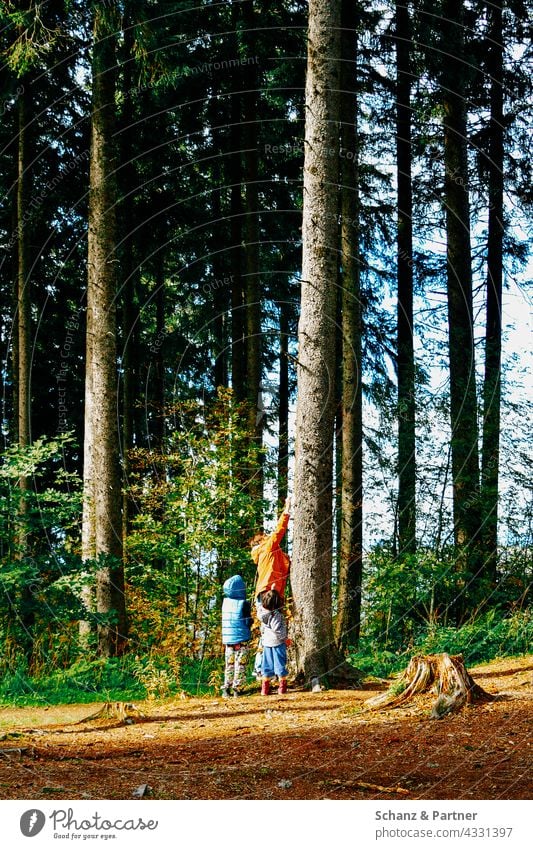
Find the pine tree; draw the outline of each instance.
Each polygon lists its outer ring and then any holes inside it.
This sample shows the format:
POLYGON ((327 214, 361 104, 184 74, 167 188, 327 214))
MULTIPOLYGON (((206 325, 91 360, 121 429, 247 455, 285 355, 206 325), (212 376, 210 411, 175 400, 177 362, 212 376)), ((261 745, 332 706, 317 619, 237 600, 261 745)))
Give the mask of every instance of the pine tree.
POLYGON ((357 83, 357 36, 358 14, 349 0, 342 1, 341 129, 341 224, 340 231, 341 253, 341 321, 342 339, 341 492, 340 539, 336 629, 337 644, 343 648, 358 643, 360 629, 363 543, 363 421, 362 398, 362 321, 359 250, 360 232, 359 174, 358 170, 359 146, 357 130, 358 112, 357 83))
POLYGON ((487 280, 485 354, 485 370, 483 390, 483 425, 482 468, 483 554, 486 559, 485 572, 493 583, 496 577, 498 548, 498 497, 501 385, 502 322, 503 239, 504 235, 504 125, 503 102, 503 50, 502 3, 490 3, 488 12, 490 20, 486 68, 490 81, 490 125, 488 151, 489 209, 487 248, 487 280))
POLYGON ((294 484, 295 496, 293 554, 291 577, 295 606, 295 643, 299 675, 307 681, 338 675, 340 658, 335 648, 332 621, 332 507, 333 431, 335 407, 335 346, 337 243, 337 200, 339 137, 339 74, 341 7, 340 0, 310 0, 309 12, 306 93, 302 287, 298 342, 296 441, 294 484))
POLYGON ((116 201, 115 169, 116 165, 113 137, 115 121, 116 45, 119 17, 117 3, 95 3, 93 13, 91 143, 88 255, 86 390, 84 460, 84 558, 95 558, 98 562, 96 581, 96 610, 99 618, 98 633, 99 652, 104 656, 122 654, 126 639, 126 620, 122 555, 121 471, 120 467, 117 416, 116 290, 117 286, 115 205, 116 201))
POLYGON ((397 202, 397 269, 398 289, 397 322, 398 421, 398 549, 400 554, 412 552, 416 549, 416 495, 415 414, 415 385, 413 335, 413 258, 412 193, 412 133, 411 129, 412 41, 410 10, 408 0, 396 0, 395 34, 396 52, 396 149, 398 193, 397 202))
POLYGON ((463 3, 458 0, 445 0, 443 7, 442 32, 443 57, 441 77, 441 92, 443 109, 447 256, 447 284, 450 380, 451 441, 455 543, 457 550, 458 590, 456 617, 461 619, 474 593, 480 567, 480 540, 481 522, 479 498, 479 466, 471 254, 471 244, 466 103, 466 59, 463 3))

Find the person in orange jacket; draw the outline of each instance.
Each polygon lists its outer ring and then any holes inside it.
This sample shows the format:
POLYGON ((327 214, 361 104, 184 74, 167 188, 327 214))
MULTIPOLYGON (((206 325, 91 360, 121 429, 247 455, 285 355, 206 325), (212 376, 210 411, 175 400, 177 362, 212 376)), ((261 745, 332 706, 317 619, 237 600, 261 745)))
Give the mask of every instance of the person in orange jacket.
POLYGON ((287 529, 290 517, 290 498, 287 498, 275 530, 270 534, 260 533, 255 535, 250 541, 252 558, 257 567, 257 576, 255 592, 255 599, 259 598, 262 593, 267 590, 276 589, 283 600, 290 564, 290 560, 287 554, 281 549, 280 544, 287 529))
MULTIPOLYGON (((251 556, 257 567, 257 574, 255 592, 255 598, 260 604, 262 595, 268 590, 277 590, 283 602, 285 588, 289 571, 290 563, 288 555, 280 548, 280 544, 286 532, 290 517, 290 498, 287 498, 275 530, 270 534, 258 533, 250 540, 251 556)), ((254 672, 257 679, 261 680, 262 676, 263 642, 261 634, 256 654, 254 665, 254 672)))

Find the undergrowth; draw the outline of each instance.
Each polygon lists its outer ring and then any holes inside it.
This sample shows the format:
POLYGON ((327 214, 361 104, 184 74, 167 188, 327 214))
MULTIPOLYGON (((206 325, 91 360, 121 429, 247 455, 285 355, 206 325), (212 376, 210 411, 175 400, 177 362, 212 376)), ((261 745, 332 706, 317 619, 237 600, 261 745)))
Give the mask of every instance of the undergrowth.
POLYGON ((503 657, 519 656, 532 651, 533 644, 533 612, 529 610, 517 612, 503 619, 498 611, 494 610, 458 628, 438 625, 419 629, 410 645, 406 647, 394 647, 383 648, 363 635, 358 649, 350 652, 349 659, 356 667, 369 675, 380 677, 386 677, 405 668, 410 658, 417 654, 432 654, 445 652, 449 654, 463 654, 466 666, 479 664, 503 657))
MULTIPOLYGON (((169 698, 184 693, 195 696, 217 693, 221 680, 224 657, 212 657, 199 661, 151 654, 146 656, 126 656, 122 658, 89 660, 81 659, 66 669, 52 669, 48 674, 30 675, 24 662, 5 664, 0 676, 0 705, 27 706, 169 698)), ((403 669, 414 654, 430 654, 443 652, 463 654, 467 667, 499 658, 523 655, 531 651, 533 644, 533 613, 525 610, 502 619, 495 610, 457 629, 441 625, 419 630, 410 646, 384 648, 363 634, 359 650, 350 652, 349 659, 357 668, 371 676, 386 677, 403 669)), ((252 670, 250 665, 249 676, 251 681, 252 670)))
POLYGON ((104 701, 131 701, 143 699, 161 699, 178 695, 183 692, 197 696, 214 692, 210 680, 214 670, 219 664, 218 660, 194 661, 183 661, 178 670, 175 663, 168 664, 161 658, 128 656, 123 658, 101 659, 92 661, 80 660, 67 669, 56 670, 47 675, 30 676, 22 663, 19 668, 5 672, 0 680, 0 705, 25 706, 85 703, 104 701))

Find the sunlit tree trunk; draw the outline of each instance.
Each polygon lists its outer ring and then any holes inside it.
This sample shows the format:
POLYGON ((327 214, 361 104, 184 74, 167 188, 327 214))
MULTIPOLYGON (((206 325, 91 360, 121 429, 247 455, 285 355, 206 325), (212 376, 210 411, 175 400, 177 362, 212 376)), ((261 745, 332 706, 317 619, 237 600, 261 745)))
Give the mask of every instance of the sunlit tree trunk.
POLYGON ((288 426, 289 412, 289 369, 288 352, 289 330, 289 305, 283 301, 279 305, 279 398, 278 423, 278 508, 282 508, 288 493, 288 472, 289 430, 288 426))
POLYGON ((295 605, 295 644, 298 673, 305 680, 319 678, 335 671, 339 658, 334 642, 332 622, 332 506, 333 432, 335 408, 335 338, 337 259, 337 215, 340 29, 341 19, 341 0, 310 0, 307 61, 303 228, 303 253, 301 311, 298 333, 298 388, 296 424, 294 535, 291 580, 295 605))
POLYGON ((84 534, 86 548, 94 548, 94 555, 99 561, 96 583, 96 610, 99 618, 98 633, 99 652, 104 656, 120 654, 124 648, 126 637, 126 622, 122 555, 121 472, 119 460, 117 393, 116 311, 115 304, 117 276, 116 259, 116 225, 115 214, 116 188, 114 174, 116 164, 114 152, 116 37, 119 19, 116 3, 94 4, 93 52, 92 56, 93 92, 91 122, 90 184, 89 207, 87 321, 87 375, 85 425, 85 447, 91 440, 91 447, 86 457, 84 479, 86 485, 84 518, 87 522, 84 534))

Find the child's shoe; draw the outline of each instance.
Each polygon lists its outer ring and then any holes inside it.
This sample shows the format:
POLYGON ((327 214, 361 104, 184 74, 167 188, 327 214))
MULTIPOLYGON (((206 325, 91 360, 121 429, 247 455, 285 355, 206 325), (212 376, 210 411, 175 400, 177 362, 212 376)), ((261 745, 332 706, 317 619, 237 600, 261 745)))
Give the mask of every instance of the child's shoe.
POLYGON ((279 680, 278 693, 279 695, 283 695, 287 693, 287 680, 283 678, 279 680))
POLYGON ((262 683, 261 694, 263 696, 268 696, 270 693, 270 681, 269 679, 265 679, 262 683))
POLYGON ((223 697, 225 699, 230 698, 230 692, 229 687, 222 687, 222 699, 223 697))
POLYGON ((240 697, 242 694, 240 690, 236 689, 234 689, 233 692, 233 697, 236 698, 240 697))

